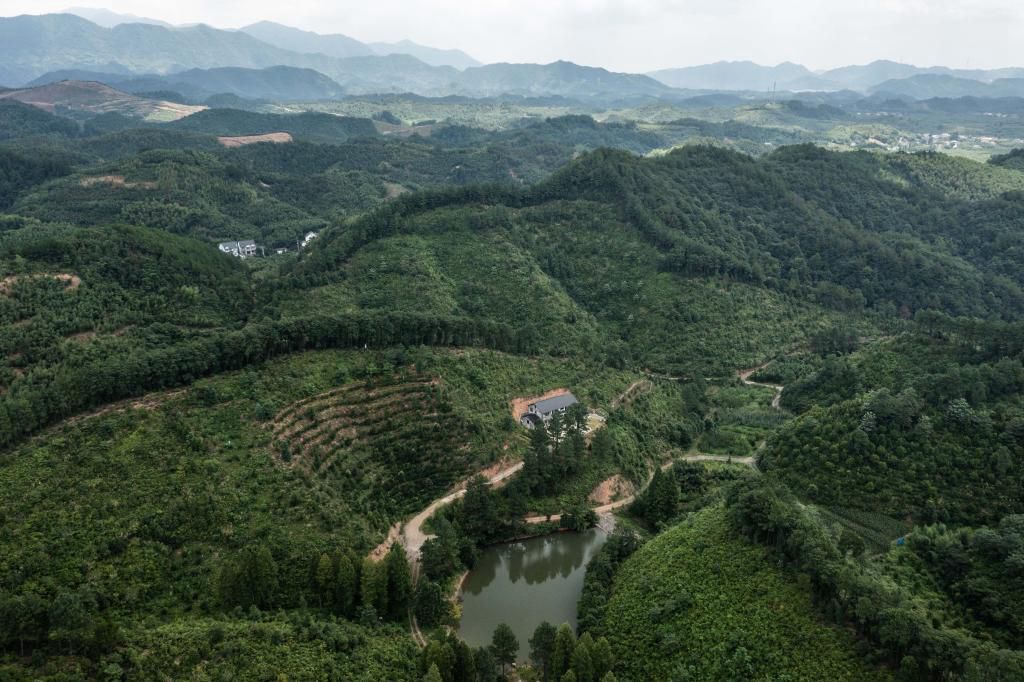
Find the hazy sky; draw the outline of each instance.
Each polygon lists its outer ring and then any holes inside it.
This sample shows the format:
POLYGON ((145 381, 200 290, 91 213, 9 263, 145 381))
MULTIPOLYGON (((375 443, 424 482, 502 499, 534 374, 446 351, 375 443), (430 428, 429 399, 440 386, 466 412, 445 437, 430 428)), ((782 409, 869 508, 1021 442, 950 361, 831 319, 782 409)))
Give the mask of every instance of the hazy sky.
POLYGON ((800 62, 817 69, 884 58, 919 64, 983 68, 1024 65, 1024 0, 369 0, 105 0, 0 0, 0 15, 58 11, 72 5, 93 6, 180 23, 204 22, 220 27, 238 27, 264 18, 324 33, 340 32, 364 41, 393 41, 405 38, 433 46, 462 48, 482 61, 548 62, 561 59, 623 71, 640 71, 726 60, 750 59, 761 63, 800 62))

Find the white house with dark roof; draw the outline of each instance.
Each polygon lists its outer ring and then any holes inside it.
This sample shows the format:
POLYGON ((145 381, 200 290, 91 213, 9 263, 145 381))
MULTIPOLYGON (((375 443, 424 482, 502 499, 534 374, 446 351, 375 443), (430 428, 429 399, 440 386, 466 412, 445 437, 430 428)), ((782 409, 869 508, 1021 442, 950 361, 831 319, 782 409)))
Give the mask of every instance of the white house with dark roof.
POLYGON ((528 428, 533 428, 539 424, 549 422, 555 413, 564 414, 571 405, 579 404, 577 398, 571 393, 564 394, 529 404, 526 412, 521 418, 521 423, 528 428))

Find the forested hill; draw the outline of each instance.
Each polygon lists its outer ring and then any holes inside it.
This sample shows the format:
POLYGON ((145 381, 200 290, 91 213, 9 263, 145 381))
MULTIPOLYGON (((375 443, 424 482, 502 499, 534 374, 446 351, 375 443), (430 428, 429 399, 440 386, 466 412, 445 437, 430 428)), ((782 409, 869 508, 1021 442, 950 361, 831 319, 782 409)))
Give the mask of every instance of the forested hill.
POLYGON ((640 158, 621 151, 599 150, 586 155, 533 188, 521 191, 499 186, 453 190, 407 197, 359 222, 354 230, 336 233, 331 244, 298 269, 300 273, 331 271, 357 246, 375 238, 417 229, 411 217, 432 210, 498 204, 518 208, 562 201, 588 201, 612 206, 623 223, 637 230, 656 251, 658 269, 684 276, 723 277, 802 297, 834 309, 851 311, 867 309, 905 317, 926 307, 960 315, 1013 317, 1024 311, 1024 274, 1017 266, 1024 251, 1024 174, 1010 168, 949 161, 939 155, 883 156, 866 153, 834 153, 809 145, 784 148, 760 160, 713 147, 687 147, 661 157, 640 158))

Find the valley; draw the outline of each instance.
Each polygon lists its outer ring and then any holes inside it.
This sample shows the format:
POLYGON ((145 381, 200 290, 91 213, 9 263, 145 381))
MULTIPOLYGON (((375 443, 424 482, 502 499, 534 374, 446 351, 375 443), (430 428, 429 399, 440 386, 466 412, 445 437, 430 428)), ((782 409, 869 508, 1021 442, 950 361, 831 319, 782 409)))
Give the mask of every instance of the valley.
POLYGON ((358 680, 400 682, 636 682, 648 680, 898 680, 902 682, 1008 682, 1024 679, 1024 95, 1020 70, 920 67, 882 60, 830 69, 739 61, 631 72, 565 61, 482 63, 468 52, 400 39, 363 40, 246 17, 233 30, 79 10, 1 18, 0 91, 0 680, 358 680))

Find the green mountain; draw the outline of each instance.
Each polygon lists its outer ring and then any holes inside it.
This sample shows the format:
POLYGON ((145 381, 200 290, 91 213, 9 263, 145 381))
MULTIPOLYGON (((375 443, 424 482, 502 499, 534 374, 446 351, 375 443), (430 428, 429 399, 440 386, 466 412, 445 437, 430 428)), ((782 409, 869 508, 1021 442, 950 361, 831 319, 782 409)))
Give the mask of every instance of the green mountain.
POLYGON ((345 95, 345 89, 333 80, 314 70, 283 66, 276 66, 263 69, 249 69, 234 67, 207 69, 194 69, 160 77, 146 76, 117 81, 116 87, 132 92, 151 92, 163 90, 176 91, 195 100, 202 101, 214 95, 229 94, 248 99, 259 99, 277 101, 308 101, 339 98, 345 95))

